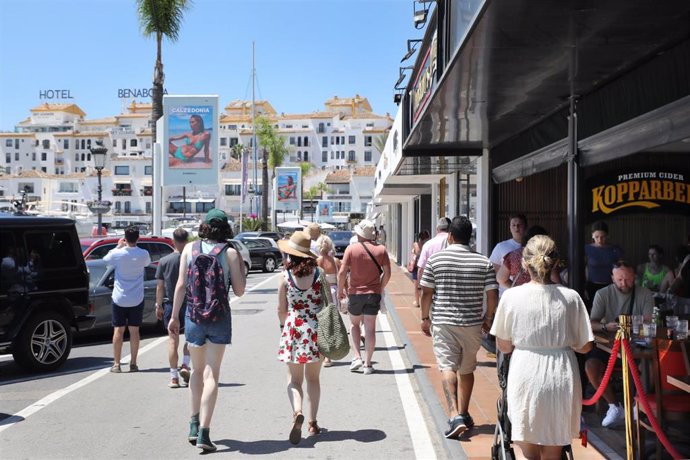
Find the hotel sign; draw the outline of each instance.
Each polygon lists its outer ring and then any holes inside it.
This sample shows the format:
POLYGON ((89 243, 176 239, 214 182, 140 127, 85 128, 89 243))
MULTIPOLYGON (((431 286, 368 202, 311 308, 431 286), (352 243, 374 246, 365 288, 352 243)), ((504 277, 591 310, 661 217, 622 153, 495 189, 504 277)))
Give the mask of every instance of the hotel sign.
POLYGON ((73 99, 73 96, 71 94, 71 90, 67 89, 47 89, 43 90, 39 90, 39 99, 73 99))
POLYGON ((599 176, 588 181, 588 188, 591 201, 590 205, 591 215, 595 218, 616 213, 631 212, 658 212, 690 215, 690 184, 688 173, 661 171, 635 171, 609 176, 599 176))
POLYGON ((433 38, 417 73, 415 81, 410 91, 412 108, 413 122, 416 123, 423 110, 427 106, 430 96, 435 85, 435 78, 437 67, 437 36, 435 32, 433 38))

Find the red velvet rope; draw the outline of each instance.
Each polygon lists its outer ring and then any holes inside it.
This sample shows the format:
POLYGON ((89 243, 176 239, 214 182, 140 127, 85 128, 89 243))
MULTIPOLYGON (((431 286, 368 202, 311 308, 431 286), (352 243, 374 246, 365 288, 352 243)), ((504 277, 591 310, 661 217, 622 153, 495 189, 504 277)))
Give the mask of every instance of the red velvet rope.
POLYGON ((658 438, 663 445, 674 460, 682 459, 683 457, 675 450, 666 437, 652 412, 645 392, 641 383, 640 378, 636 364, 632 356, 629 342, 626 338, 623 342, 630 371, 637 390, 639 399, 658 438))
POLYGON ((614 343, 613 347, 605 373, 600 385, 596 392, 590 399, 582 401, 582 405, 586 405, 587 406, 595 404, 603 394, 608 384, 613 371, 614 366, 620 346, 620 339, 617 338, 614 343))

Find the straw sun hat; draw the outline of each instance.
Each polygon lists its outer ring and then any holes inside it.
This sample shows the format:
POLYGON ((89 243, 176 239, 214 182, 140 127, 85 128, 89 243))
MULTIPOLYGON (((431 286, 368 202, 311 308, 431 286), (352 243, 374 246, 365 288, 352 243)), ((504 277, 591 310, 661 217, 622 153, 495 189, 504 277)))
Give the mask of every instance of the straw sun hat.
POLYGON ((282 252, 299 257, 308 258, 316 258, 314 254, 312 253, 310 248, 311 240, 310 235, 304 231, 297 231, 292 234, 289 240, 279 240, 278 243, 279 248, 282 252))

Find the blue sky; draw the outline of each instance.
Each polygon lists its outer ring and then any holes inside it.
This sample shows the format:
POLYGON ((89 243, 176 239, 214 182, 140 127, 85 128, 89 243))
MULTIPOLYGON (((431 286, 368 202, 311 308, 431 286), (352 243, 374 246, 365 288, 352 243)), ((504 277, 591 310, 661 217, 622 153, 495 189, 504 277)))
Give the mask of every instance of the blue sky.
MULTIPOLYGON (((423 36, 412 24, 412 0, 195 0, 186 14, 178 42, 164 42, 165 86, 169 94, 219 94, 221 109, 233 99, 251 99, 251 42, 256 41, 257 99, 267 99, 279 113, 304 113, 323 109, 323 103, 332 96, 349 97, 358 94, 367 97, 375 113, 395 115, 397 108, 392 101, 401 59, 406 51, 406 40, 423 36)), ((90 119, 116 115, 122 111, 117 89, 150 89, 155 58, 155 38, 145 38, 140 31, 134 0, 0 0, 0 131, 12 131, 16 123, 30 115, 29 110, 46 100, 39 99, 40 90, 67 89, 73 99, 51 101, 77 103, 90 119)))

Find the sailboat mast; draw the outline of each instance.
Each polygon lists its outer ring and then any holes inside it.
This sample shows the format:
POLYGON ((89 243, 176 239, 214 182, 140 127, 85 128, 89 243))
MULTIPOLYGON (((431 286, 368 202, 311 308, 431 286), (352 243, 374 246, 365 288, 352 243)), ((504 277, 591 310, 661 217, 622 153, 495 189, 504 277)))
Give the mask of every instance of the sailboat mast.
POLYGON ((253 40, 252 45, 252 103, 251 107, 252 125, 252 144, 253 152, 254 194, 255 205, 253 211, 258 217, 258 188, 257 165, 257 144, 256 140, 255 97, 255 43, 253 40))

